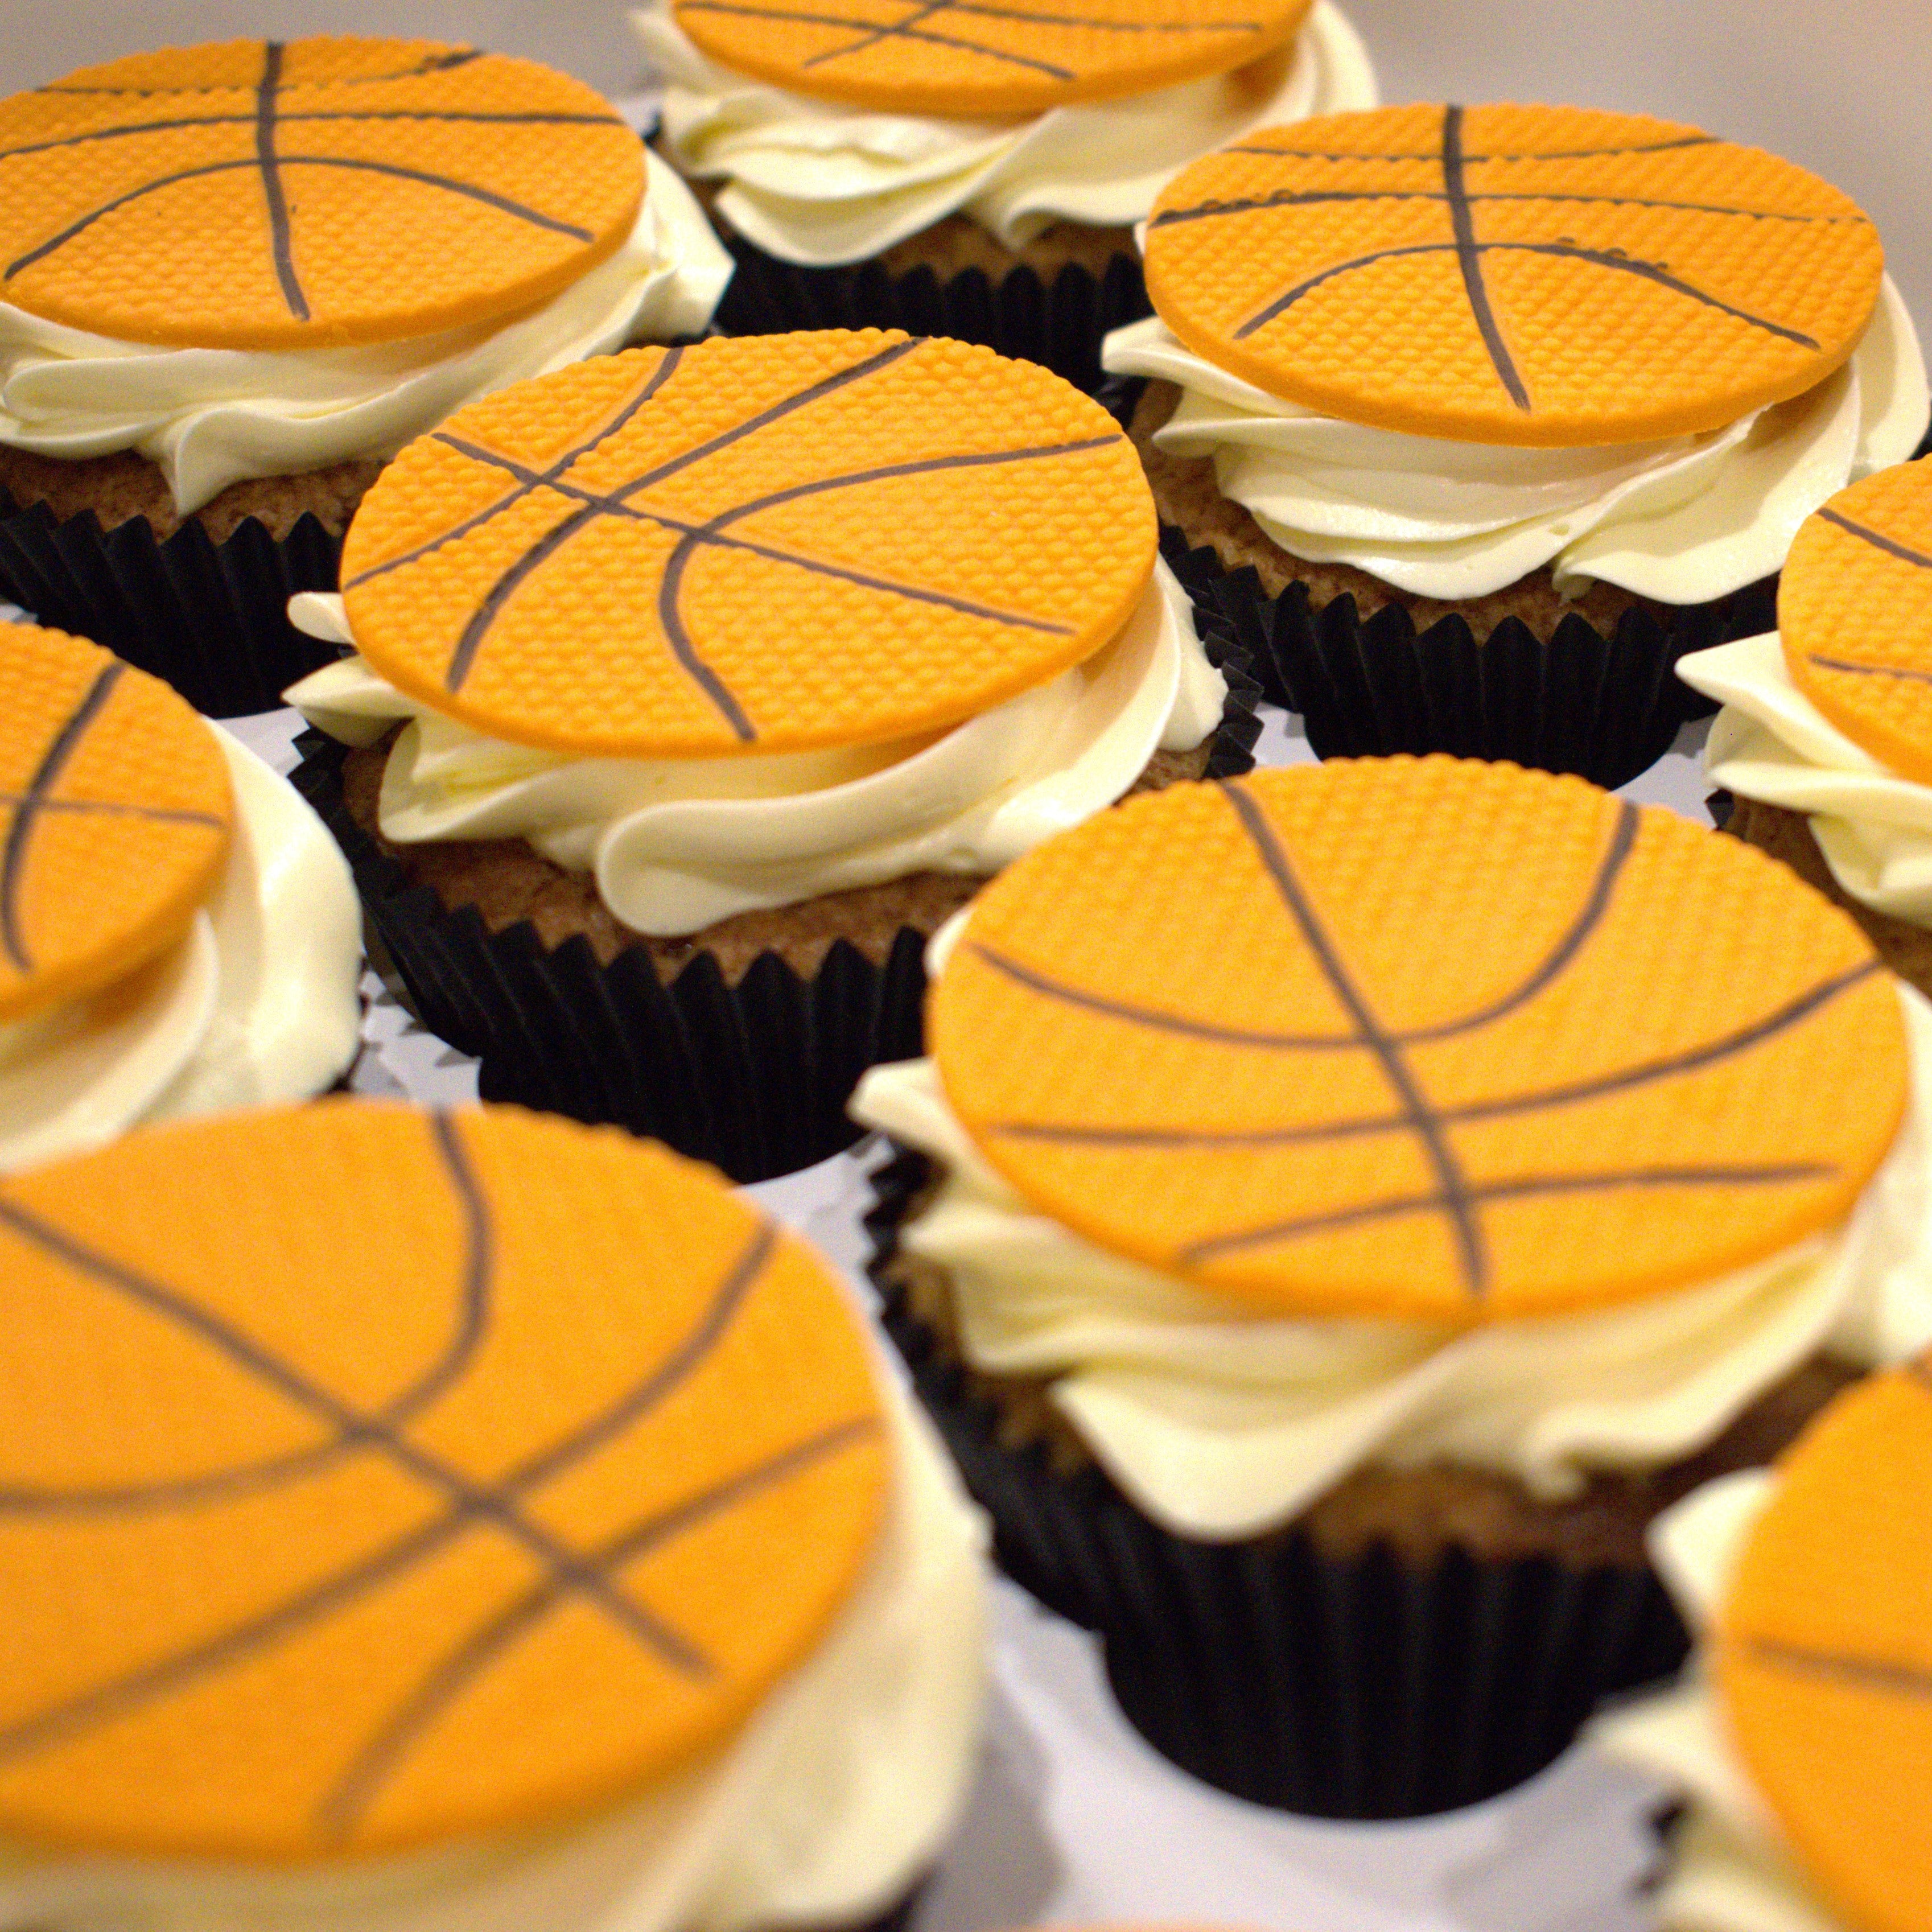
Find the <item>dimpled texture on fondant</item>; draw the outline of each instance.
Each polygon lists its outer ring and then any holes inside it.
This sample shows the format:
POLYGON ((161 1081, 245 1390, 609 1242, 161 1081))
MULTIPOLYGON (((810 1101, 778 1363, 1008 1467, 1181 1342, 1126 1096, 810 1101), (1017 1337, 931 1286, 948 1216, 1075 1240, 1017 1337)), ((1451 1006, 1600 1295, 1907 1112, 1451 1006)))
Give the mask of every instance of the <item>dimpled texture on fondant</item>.
POLYGON ((1884 764, 1922 783, 1932 784, 1932 458, 1885 470, 1842 490, 1801 526, 1780 574, 1777 608, 1785 658, 1793 681, 1826 717, 1884 764))
POLYGON ((1050 680, 1118 635, 1150 580, 1158 536, 1152 498, 1130 444, 1100 406, 1043 368, 962 343, 872 331, 734 339, 596 359, 485 398, 403 452, 364 498, 344 545, 344 594, 358 649, 398 689, 487 734, 565 753, 644 758, 785 752, 904 739, 943 728, 1050 680))
POLYGON ((1332 762, 1139 798, 1036 849, 982 892, 928 1001, 928 1039, 949 1101, 985 1156, 1036 1207, 1102 1246, 1268 1313, 1479 1322, 1593 1307, 1718 1276, 1843 1220, 1893 1142, 1907 1097, 1906 1050, 1894 988, 1855 925, 1772 860, 1660 809, 1635 808, 1573 778, 1442 758, 1332 762))
POLYGON ((1069 103, 1137 94, 1257 62, 1286 46, 1306 17, 1312 0, 1078 0, 1078 7, 985 6, 969 0, 848 0, 816 7, 794 0, 673 0, 676 22, 704 52, 726 67, 795 92, 880 111, 956 116, 1035 116, 1069 103))
POLYGON ((10 1844, 268 1860, 331 1858, 545 1826, 635 1796, 727 1738, 820 1641, 869 1561, 891 1477, 867 1346, 839 1285, 817 1258, 704 1168, 621 1132, 500 1108, 434 1115, 381 1103, 336 1100, 143 1130, 102 1153, 0 1183, 0 1337, 11 1417, 0 1465, 0 1825, 10 1844))
POLYGON ((1160 196, 1145 238, 1149 292, 1167 326, 1205 358, 1286 400, 1352 422, 1440 438, 1523 446, 1568 446, 1640 440, 1713 429, 1814 386, 1849 357, 1870 318, 1882 283, 1884 254, 1873 225, 1847 196, 1792 164, 1683 126, 1643 117, 1558 106, 1420 105, 1315 118, 1258 133, 1182 170, 1160 196))
POLYGON ((231 799, 226 762, 208 726, 170 688, 90 642, 25 624, 0 626, 0 1024, 21 1019, 100 989, 143 964, 183 935, 213 886, 230 842, 231 799))
POLYGON ((1852 1932, 1924 1932, 1932 1893, 1932 1837, 1925 1823, 1932 1802, 1932 1541, 1924 1530, 1932 1507, 1932 1372, 1923 1364, 1872 1379, 1840 1399, 1784 1458, 1767 1510, 1754 1526, 1719 1617, 1712 1668, 1726 1727, 1749 1775, 1829 1908, 1830 1921, 1852 1932))
POLYGON ((644 154, 635 134, 584 84, 533 63, 422 40, 320 38, 208 44, 113 62, 0 102, 0 297, 46 320, 128 342, 216 348, 284 350, 389 341, 500 321, 559 292, 616 250, 634 224, 644 188, 644 154))

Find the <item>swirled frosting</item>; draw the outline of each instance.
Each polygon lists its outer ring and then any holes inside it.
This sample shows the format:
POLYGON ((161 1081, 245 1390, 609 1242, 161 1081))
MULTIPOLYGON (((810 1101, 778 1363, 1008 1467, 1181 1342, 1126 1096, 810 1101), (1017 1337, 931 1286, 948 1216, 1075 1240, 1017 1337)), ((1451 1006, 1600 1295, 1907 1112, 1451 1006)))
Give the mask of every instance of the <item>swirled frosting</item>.
POLYGON ((668 0, 652 0, 631 16, 652 63, 666 80, 661 139, 680 168, 695 177, 724 182, 717 208, 732 227, 766 253, 800 264, 829 266, 866 260, 955 213, 965 214, 1010 248, 1022 245, 1056 220, 1100 227, 1129 225, 1144 218, 1164 182, 1182 166, 1256 127, 1377 104, 1375 77, 1360 38, 1330 0, 1318 0, 1288 52, 1230 74, 1121 100, 1066 107, 1015 122, 874 113, 780 90, 719 66, 700 52, 676 25, 668 0))
POLYGON ((250 1870, 188 1862, 96 1859, 0 1846, 0 1932, 747 1932, 856 1924, 888 1910, 928 1868, 962 1802, 973 1770, 984 1682, 983 1528, 928 1425, 882 1371, 880 1385, 896 1453, 892 1504, 868 1570, 826 1639, 728 1744, 663 1787, 602 1815, 544 1833, 333 1868, 250 1870))
POLYGON ((360 1028, 361 914, 348 869, 327 830, 290 785, 233 737, 211 724, 228 764, 236 812, 229 856, 219 886, 184 938, 162 956, 104 991, 0 1029, 0 1169, 15 1168, 92 1149, 144 1121, 302 1099, 327 1088, 353 1059, 360 1028))
MULTIPOLYGON (((1595 1720, 1585 1734, 1603 1754, 1661 1779, 1687 1800, 1687 1814, 1676 1830, 1672 1865, 1653 1900, 1660 1932, 1846 1932, 1846 1928, 1796 1864, 1769 1809, 1755 1790, 1725 1729, 1718 1701, 1694 1658, 1682 1682, 1668 1692, 1629 1704, 1595 1720)), ((1699 1636, 1708 1631, 1753 1527, 1775 1492, 1778 1478, 1768 1470, 1742 1472, 1706 1485, 1658 1518, 1648 1532, 1653 1558, 1687 1623, 1699 1636)))
POLYGON ((1352 566, 1406 592, 1450 602, 1484 597, 1548 566, 1560 593, 1576 596, 1597 579, 1670 604, 1692 604, 1719 598, 1778 571, 1803 520, 1850 482, 1909 458, 1927 427, 1929 395, 1924 356, 1901 298, 1888 277, 1871 321, 1849 362, 1813 390, 1713 431, 1633 445, 1528 449, 1420 436, 1347 422, 1273 397, 1193 353, 1156 317, 1116 331, 1106 339, 1102 362, 1110 372, 1165 379, 1183 391, 1174 416, 1155 434, 1159 447, 1183 457, 1211 457, 1222 494, 1247 508, 1266 534, 1293 556, 1352 566))
MULTIPOLYGON (((633 931, 686 934, 735 914, 928 871, 988 875, 1048 836, 1110 805, 1130 788, 1156 750, 1193 748, 1219 725, 1227 688, 1200 644, 1187 598, 1162 564, 1120 637, 1072 671, 933 738, 832 752, 665 760, 573 758, 492 740, 403 695, 356 657, 312 674, 286 694, 313 724, 347 743, 369 744, 404 719, 385 770, 378 812, 382 832, 394 843, 520 837, 561 867, 592 873, 604 904, 633 931)), ((353 644, 339 600, 310 594, 293 600, 291 616, 311 634, 353 644)))
POLYGON ((648 183, 636 226, 617 251, 552 299, 512 320, 374 346, 281 352, 165 348, 118 341, 68 328, 0 302, 0 443, 58 458, 85 458, 133 449, 162 469, 182 514, 194 512, 236 481, 302 472, 351 459, 386 458, 476 396, 638 340, 702 333, 730 278, 733 266, 685 184, 646 150, 648 183))
POLYGON ((1809 814, 1812 831, 1834 877, 1848 896, 1874 910, 1916 926, 1932 927, 1932 788, 1899 775, 1868 752, 1825 718, 1791 679, 1778 634, 1773 632, 1685 656, 1678 662, 1680 676, 1722 706, 1707 741, 1706 770, 1712 782, 1736 794, 1809 814))
POLYGON ((932 1199, 902 1231, 906 1250, 940 1264, 950 1278, 965 1359, 986 1373, 1047 1381, 1051 1400, 1097 1460, 1142 1510, 1178 1534, 1216 1541, 1252 1537, 1285 1523, 1358 1468, 1446 1462, 1512 1477, 1539 1498, 1576 1494, 1592 1472, 1652 1469, 1680 1460, 1709 1442, 1754 1400, 1821 1350, 1862 1364, 1897 1361, 1932 1341, 1932 1146, 1924 1096, 1932 1079, 1932 1004, 1903 986, 1916 1098, 1893 1150, 1844 1226, 1719 1280, 1604 1310, 1460 1330, 1390 1320, 1286 1320, 1250 1316, 1184 1282, 1105 1251, 1030 1207, 982 1157, 950 1106, 929 1060, 873 1068, 850 1103, 854 1118, 936 1159, 944 1176, 932 1199))

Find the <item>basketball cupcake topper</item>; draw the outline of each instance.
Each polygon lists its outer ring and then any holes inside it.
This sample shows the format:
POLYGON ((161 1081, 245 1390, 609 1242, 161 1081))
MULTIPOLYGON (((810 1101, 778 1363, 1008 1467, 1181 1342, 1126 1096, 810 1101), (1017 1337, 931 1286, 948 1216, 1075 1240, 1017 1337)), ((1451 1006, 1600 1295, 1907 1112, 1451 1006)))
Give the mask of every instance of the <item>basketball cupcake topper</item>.
POLYGON ((979 4, 979 0, 844 0, 824 8, 781 0, 674 0, 677 23, 703 51, 728 67, 790 90, 878 110, 954 116, 1034 116, 1065 104, 1146 92, 1258 61, 1288 43, 1307 14, 1311 0, 1079 0, 1077 8, 979 4))
POLYGON ((1921 1932, 1932 1886, 1932 1840, 1924 1823, 1932 1800, 1932 1547, 1924 1532, 1932 1500, 1932 1371, 1922 1362, 1910 1370, 1875 1379, 1845 1396, 1782 1462, 1772 1502, 1751 1532, 1720 1615, 1712 1668, 1730 1734, 1790 1843, 1830 1900, 1860 1932, 1921 1932))
POLYGON ((424 41, 320 38, 289 43, 237 40, 117 60, 0 103, 0 296, 38 316, 92 333, 137 342, 249 350, 386 341, 501 320, 555 293, 617 248, 636 220, 645 177, 638 136, 592 89, 536 64, 424 41))
POLYGON ((1036 1207, 1106 1247, 1269 1312, 1479 1322, 1593 1306, 1720 1276, 1842 1221, 1890 1147, 1905 1106, 1908 1072, 1898 996, 1856 927, 1760 854, 1568 778, 1442 758, 1330 764, 1136 800, 1036 849, 985 890, 929 1000, 929 1038, 947 1099, 986 1156, 1036 1207))
POLYGON ((1150 579, 1157 539, 1152 500, 1130 445, 1102 409, 1044 370, 958 342, 831 332, 733 340, 598 358, 484 398, 403 452, 365 498, 344 547, 344 593, 358 649, 399 690, 487 734, 562 752, 649 758, 800 750, 907 738, 943 728, 1036 686, 1090 656, 1119 632, 1150 579))
POLYGON ((728 1736, 820 1640, 869 1558, 889 1479, 878 1398, 859 1327, 823 1265, 710 1174, 650 1144, 510 1109, 433 1116, 374 1104, 327 1103, 158 1130, 0 1185, 0 1349, 16 1398, 0 1474, 0 1822, 10 1842, 218 1858, 304 1859, 538 1827, 630 1795, 728 1736))
POLYGON ((1262 133, 1184 170, 1160 197, 1147 234, 1148 285, 1164 322, 1200 356, 1286 399, 1351 421, 1426 436, 1530 447, 1611 443, 1708 430, 1814 386, 1850 356, 1876 306, 1884 262, 1876 231, 1849 198, 1794 164, 1682 126, 1642 117, 1556 107, 1413 106, 1318 118, 1262 133))
POLYGON ((93 644, 55 632, 10 624, 0 629, 0 1024, 98 990, 142 964, 183 934, 206 898, 228 850, 232 805, 226 763, 206 724, 168 687, 93 644))
POLYGON ((1801 527, 1780 578, 1778 609, 1784 652, 1792 680, 1825 716, 1874 756, 1907 777, 1932 784, 1932 460, 1886 470, 1841 491, 1801 527))

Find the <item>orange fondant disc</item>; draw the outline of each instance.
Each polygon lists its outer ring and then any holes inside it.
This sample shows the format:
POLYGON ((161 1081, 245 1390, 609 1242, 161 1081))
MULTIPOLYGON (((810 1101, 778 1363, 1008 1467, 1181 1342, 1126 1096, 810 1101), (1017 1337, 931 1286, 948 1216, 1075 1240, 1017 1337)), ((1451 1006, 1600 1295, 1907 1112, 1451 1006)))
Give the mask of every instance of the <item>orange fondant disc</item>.
POLYGON ((0 1183, 0 1349, 10 1394, 0 1471, 0 1828, 14 1844, 290 1860, 380 1851, 546 1824, 632 1796, 728 1737, 821 1639, 868 1562, 880 1521, 890 1458, 866 1342, 840 1287, 820 1262, 702 1168, 624 1134, 503 1108, 440 1114, 347 1100, 145 1130, 104 1152, 0 1183))
POLYGON ((1078 12, 952 0, 838 0, 838 4, 800 6, 794 0, 673 0, 676 23, 702 51, 727 67, 796 92, 878 110, 954 116, 1038 115, 1063 104, 1144 93, 1253 63, 1284 46, 1303 23, 1312 0, 1079 0, 1078 12))
POLYGON ((392 340, 500 320, 551 296, 616 250, 635 222, 644 187, 644 157, 637 136, 592 89, 536 64, 422 40, 320 38, 196 46, 110 62, 0 102, 0 297, 47 320, 113 338, 162 344, 272 350, 392 340))
POLYGON ((183 935, 208 893, 229 848, 232 803, 226 762, 207 724, 168 686, 89 642, 28 625, 0 625, 0 1023, 13 1022, 102 988, 148 961, 183 935))
POLYGON ((347 538, 341 569, 357 647, 400 691, 488 734, 565 753, 652 758, 794 751, 908 738, 941 729, 1050 680, 1115 637, 1149 581, 1158 536, 1150 494, 1130 445, 1100 406, 1042 368, 957 341, 832 332, 730 340, 597 358, 485 398, 404 450, 365 497, 347 538))
POLYGON ((1785 656, 1793 681, 1828 718, 1877 758, 1909 778, 1932 784, 1932 459, 1885 470, 1841 491, 1801 526, 1780 575, 1777 610, 1785 656))
POLYGON ((1316 118, 1256 134, 1183 170, 1161 194, 1147 232, 1147 282, 1160 316, 1198 355, 1282 398, 1352 422, 1436 437, 1531 447, 1637 441, 1712 429, 1814 386, 1849 357, 1870 317, 1882 282, 1883 253, 1873 225, 1847 196, 1793 164, 1685 127, 1646 118, 1566 107, 1412 106, 1316 118))
POLYGON ((983 891, 928 1002, 929 1040, 949 1101, 986 1156, 1034 1204, 1101 1246, 1271 1313, 1482 1322, 1586 1308, 1717 1277, 1843 1221, 1894 1140, 1908 1091, 1902 1016, 1894 987, 1852 922, 1766 856, 1659 809, 1638 809, 1574 778, 1441 757, 1330 763, 1140 797, 1036 848, 983 891))
POLYGON ((1785 1458, 1769 1507, 1754 1526, 1720 1618, 1712 1667, 1730 1731, 1756 1788, 1767 1798, 1786 1838, 1849 1932, 1926 1932, 1932 1890, 1932 1541, 1925 1532, 1932 1505, 1932 1381, 1925 1366, 1874 1379, 1841 1399, 1785 1458))

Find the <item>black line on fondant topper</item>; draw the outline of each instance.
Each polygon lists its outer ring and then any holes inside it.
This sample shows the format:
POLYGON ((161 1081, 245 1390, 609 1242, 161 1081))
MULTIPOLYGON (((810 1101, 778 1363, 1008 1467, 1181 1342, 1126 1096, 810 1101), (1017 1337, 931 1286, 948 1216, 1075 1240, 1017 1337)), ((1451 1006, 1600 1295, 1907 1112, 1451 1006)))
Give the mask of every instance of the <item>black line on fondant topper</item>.
MULTIPOLYGON (((1814 338, 1725 302, 1672 276, 1660 266, 1628 256, 1561 242, 1478 242, 1473 245, 1478 254, 1499 252, 1529 253, 1580 261, 1610 270, 1635 274, 1781 338, 1814 350, 1820 346, 1814 338)), ((1236 329, 1236 340, 1250 336, 1328 280, 1383 260, 1423 255, 1461 253, 1456 243, 1412 244, 1378 250, 1324 268, 1291 289, 1236 329)))
POLYGON ((1493 368, 1512 402, 1521 410, 1528 412, 1532 406, 1504 337, 1484 279, 1472 210, 1468 197, 1462 136, 1464 110, 1459 104, 1445 106, 1443 121, 1442 167, 1458 260, 1468 302, 1493 368))
MULTIPOLYGON (((380 1790, 418 1741, 503 1653, 539 1625, 563 1594, 554 1580, 538 1582, 455 1645, 420 1683, 377 1735, 368 1742, 319 1808, 322 1823, 339 1842, 347 1839, 369 1810, 380 1790)), ((589 1560, 608 1571, 635 1560, 681 1532, 879 1432, 876 1419, 866 1417, 836 1425, 627 1529, 591 1551, 589 1560)))
MULTIPOLYGON (((392 83, 454 70, 486 57, 485 50, 460 47, 428 58, 407 69, 376 75, 331 76, 291 83, 302 87, 368 86, 392 83)), ((245 94, 250 90, 244 82, 147 88, 79 86, 53 82, 32 91, 44 94, 154 98, 180 94, 245 94)))
MULTIPOLYGON (((1394 189, 1280 190, 1264 196, 1205 202, 1165 212, 1153 218, 1149 226, 1156 228, 1210 218, 1296 206, 1376 201, 1424 201, 1448 202, 1452 198, 1440 190, 1394 189)), ((1642 208, 1652 210, 1684 212, 1762 220, 1779 220, 1802 225, 1832 225, 1863 218, 1834 215, 1791 214, 1782 212, 1599 194, 1515 191, 1473 191, 1462 197, 1471 206, 1496 202, 1553 202, 1642 208)))
POLYGON ((1396 1040, 1384 1029, 1306 896, 1273 826, 1257 802, 1239 784, 1228 782, 1220 787, 1336 998, 1350 1015, 1364 1045, 1377 1058, 1430 1164, 1437 1175, 1442 1205, 1450 1222, 1465 1286, 1472 1296, 1480 1297, 1487 1283, 1488 1262, 1484 1238, 1466 1177, 1446 1132, 1396 1040))
POLYGON ((422 1562, 470 1528, 493 1528, 521 1544, 565 1594, 584 1596, 653 1655, 688 1676, 703 1679, 714 1667, 686 1639, 614 1585, 590 1558, 564 1547, 515 1507, 523 1493, 571 1470, 646 1414, 685 1380, 715 1347, 776 1247, 776 1228, 761 1220, 687 1337, 616 1403, 486 1486, 474 1483, 374 1416, 358 1413, 237 1329, 167 1288, 97 1252, 0 1196, 0 1226, 184 1329, 271 1388, 447 1497, 449 1507, 427 1524, 264 1612, 194 1645, 0 1727, 0 1760, 35 1750, 180 1688, 349 1602, 422 1562))
POLYGON ((275 141, 276 100, 284 57, 283 44, 270 40, 265 43, 263 70, 257 92, 256 148, 270 224, 272 253, 280 286, 290 313, 300 322, 311 320, 311 311, 294 266, 290 214, 275 141))
MULTIPOLYGON (((742 0, 680 0, 681 12, 703 11, 839 28, 859 33, 870 32, 877 22, 847 16, 742 4, 742 0)), ((977 42, 906 25, 892 29, 897 37, 963 51, 1040 73, 1052 79, 1070 82, 1078 77, 1069 69, 977 42)))
POLYGON ((1289 1241, 1353 1226, 1446 1210, 1454 1213, 1466 1205, 1553 1195, 1682 1186, 1781 1184, 1827 1178, 1838 1171, 1827 1164, 1792 1163, 1778 1166, 1664 1167, 1578 1175, 1536 1175, 1472 1184, 1458 1197, 1442 1190, 1410 1194, 1203 1239, 1179 1250, 1177 1258, 1184 1264, 1198 1264, 1221 1254, 1289 1241))
POLYGON ((940 12, 952 11, 980 17, 1105 32, 1184 34, 1262 32, 1261 22, 1244 20, 1192 22, 1123 21, 1051 14, 981 3, 980 0, 922 0, 911 14, 900 21, 878 25, 848 45, 824 50, 804 60, 800 65, 807 68, 864 51, 886 38, 909 37, 910 30, 940 12))
POLYGON ((1744 1640, 1741 1647, 1757 1661, 1798 1674, 1848 1688, 1899 1695, 1918 1700, 1932 1700, 1932 1670, 1893 1662, 1816 1651, 1808 1647, 1768 1638, 1755 1637, 1744 1640))
POLYGON ((62 723, 43 754, 10 823, 4 848, 0 849, 0 946, 17 972, 24 974, 32 970, 32 959, 20 923, 19 896, 32 836, 47 796, 91 724, 104 706, 127 666, 117 659, 104 667, 76 707, 62 723))
MULTIPOLYGON (((1581 908, 1543 961, 1517 986, 1483 1008, 1454 1019, 1388 1033, 1394 1043, 1405 1046, 1444 1040, 1485 1027, 1529 1001, 1557 978, 1579 953, 1607 910, 1616 885, 1634 846, 1641 823, 1641 812, 1627 800, 1618 800, 1616 825, 1581 908)), ((1360 1050, 1364 1044, 1358 1034, 1305 1035, 1228 1028, 1112 999, 1069 986, 972 940, 967 949, 1004 975, 1046 996, 1126 1022, 1216 1043, 1291 1051, 1360 1050)), ((1011 1124, 997 1131, 1042 1136, 1052 1130, 1011 1124)))
POLYGON ((1932 556, 1912 548, 1880 532, 1845 516, 1827 506, 1816 513, 1822 519, 1885 553, 1918 568, 1932 570, 1932 556))
MULTIPOLYGON (((1876 958, 1814 986, 1759 1021, 1702 1045, 1612 1072, 1538 1090, 1436 1108, 1436 1118, 1450 1125, 1499 1118, 1586 1101, 1700 1070, 1748 1050, 1795 1025, 1844 992, 1883 969, 1876 958)), ((1164 1127, 1107 1128, 1046 1123, 1006 1122, 989 1130, 1015 1137, 1066 1144, 1185 1148, 1288 1146, 1376 1136, 1400 1131, 1411 1124, 1406 1113, 1363 1117, 1295 1127, 1214 1130, 1164 1127)))
MULTIPOLYGON (((1719 137, 1702 134, 1658 142, 1576 150, 1470 154, 1464 156, 1467 165, 1600 158, 1646 154, 1717 143, 1719 137)), ((1424 153, 1340 152, 1306 150, 1270 144, 1232 144, 1220 152, 1332 162, 1434 163, 1440 160, 1440 148, 1424 153)))
POLYGON ((1932 672, 1915 668, 1857 662, 1826 657, 1816 653, 1806 653, 1808 662, 1822 669, 1859 675, 1886 676, 1906 681, 1932 683, 1932 672))

